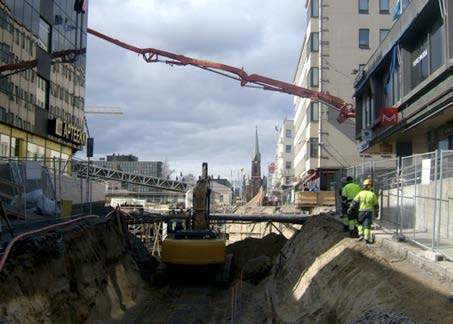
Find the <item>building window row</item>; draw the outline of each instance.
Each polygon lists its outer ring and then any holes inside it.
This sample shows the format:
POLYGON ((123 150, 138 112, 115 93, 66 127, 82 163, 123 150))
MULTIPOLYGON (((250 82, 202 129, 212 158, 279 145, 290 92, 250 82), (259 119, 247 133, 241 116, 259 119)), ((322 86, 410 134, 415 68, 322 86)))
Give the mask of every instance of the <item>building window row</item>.
POLYGON ((36 98, 32 92, 26 91, 21 87, 17 85, 10 81, 10 78, 0 78, 0 91, 8 95, 9 96, 9 100, 14 101, 18 104, 23 104, 26 109, 31 110, 33 109, 33 105, 36 104, 36 98))
MULTIPOLYGON (((370 10, 370 7, 369 0, 358 0, 358 10, 359 14, 369 14, 370 10)), ((389 4, 389 0, 379 0, 379 13, 382 14, 389 14, 390 12, 389 4)))
POLYGON ((74 115, 73 115, 66 111, 64 109, 57 106, 51 105, 50 108, 49 113, 54 116, 57 117, 62 118, 62 119, 75 125, 78 127, 82 127, 83 126, 82 119, 79 118, 74 115))
POLYGON ((77 73, 77 71, 73 71, 70 67, 65 64, 57 63, 56 63, 52 65, 52 72, 55 73, 60 73, 60 66, 62 66, 61 70, 61 74, 70 81, 74 80, 75 85, 79 86, 84 87, 85 78, 84 77, 83 72, 81 73, 82 72, 77 73))
POLYGON ((83 105, 84 105, 84 101, 83 97, 79 96, 77 96, 58 84, 57 83, 51 82, 50 91, 51 96, 60 100, 62 100, 74 107, 79 108, 77 109, 82 109, 83 105))

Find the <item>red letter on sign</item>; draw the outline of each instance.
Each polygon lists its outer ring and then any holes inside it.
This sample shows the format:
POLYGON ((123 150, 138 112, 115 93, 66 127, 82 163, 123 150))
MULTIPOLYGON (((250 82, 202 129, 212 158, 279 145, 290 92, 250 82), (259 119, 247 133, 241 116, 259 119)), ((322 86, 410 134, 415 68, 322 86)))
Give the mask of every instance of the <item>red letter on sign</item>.
POLYGON ((394 107, 382 107, 380 113, 380 124, 383 125, 394 125, 398 124, 398 108, 394 107))

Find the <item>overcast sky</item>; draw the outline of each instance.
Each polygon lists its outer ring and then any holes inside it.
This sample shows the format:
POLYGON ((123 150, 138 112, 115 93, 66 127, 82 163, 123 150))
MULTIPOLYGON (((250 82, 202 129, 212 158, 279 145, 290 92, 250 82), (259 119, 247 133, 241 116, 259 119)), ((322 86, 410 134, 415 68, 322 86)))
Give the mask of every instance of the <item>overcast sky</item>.
MULTIPOLYGON (((86 106, 120 106, 124 115, 87 115, 90 133, 95 139, 95 159, 114 153, 137 155, 140 161, 168 161, 175 174, 201 174, 201 162, 208 162, 210 175, 228 177, 243 168, 249 173, 255 139, 255 126, 258 126, 259 142, 262 159, 262 173, 267 175, 267 167, 274 159, 277 138, 276 125, 281 125, 285 118, 293 119, 293 97, 287 94, 240 87, 239 82, 195 67, 172 67, 163 63, 147 63, 139 56, 93 36, 89 35, 87 49, 86 106)), ((275 1, 249 0, 244 1, 222 0, 89 0, 88 27, 138 47, 151 47, 196 58, 219 62, 241 68, 250 74, 256 73, 292 84, 305 32, 304 1, 285 0, 275 1)))

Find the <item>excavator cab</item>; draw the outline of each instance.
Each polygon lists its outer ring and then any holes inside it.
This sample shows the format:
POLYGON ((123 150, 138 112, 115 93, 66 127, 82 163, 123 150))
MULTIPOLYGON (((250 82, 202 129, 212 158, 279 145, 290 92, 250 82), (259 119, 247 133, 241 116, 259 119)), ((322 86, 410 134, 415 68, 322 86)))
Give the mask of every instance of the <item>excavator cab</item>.
POLYGON ((229 272, 231 265, 232 255, 226 255, 226 245, 225 236, 219 232, 211 229, 209 216, 210 194, 211 193, 210 184, 211 180, 208 175, 208 167, 206 161, 202 165, 202 175, 195 185, 193 192, 193 212, 191 216, 186 229, 175 229, 174 233, 169 234, 162 244, 162 251, 161 262, 168 266, 212 266, 217 270, 216 281, 219 283, 227 283, 229 279, 229 272))

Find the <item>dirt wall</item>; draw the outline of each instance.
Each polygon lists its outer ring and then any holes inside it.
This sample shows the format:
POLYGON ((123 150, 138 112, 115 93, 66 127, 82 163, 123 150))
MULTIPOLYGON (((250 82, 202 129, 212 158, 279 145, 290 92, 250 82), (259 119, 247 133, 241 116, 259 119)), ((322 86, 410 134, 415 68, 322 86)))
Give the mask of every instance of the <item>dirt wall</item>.
POLYGON ((39 235, 17 242, 12 250, 5 267, 0 274, 0 321, 8 323, 93 323, 106 319, 118 318, 128 309, 134 306, 142 288, 145 284, 136 261, 132 258, 131 247, 124 230, 115 219, 93 219, 74 224, 65 228, 39 235))
MULTIPOLYGON (((453 322, 453 311, 447 297, 439 290, 435 282, 428 275, 417 277, 412 276, 418 269, 404 269, 404 261, 392 263, 379 247, 356 241, 345 236, 341 231, 341 224, 327 216, 318 216, 311 219, 283 248, 280 261, 275 263, 272 275, 268 280, 266 289, 269 304, 272 309, 273 322, 282 323, 345 323, 356 319, 365 314, 386 314, 391 317, 401 313, 407 318, 422 322, 453 322)), ((391 323, 391 321, 385 321, 381 323, 391 323)))

